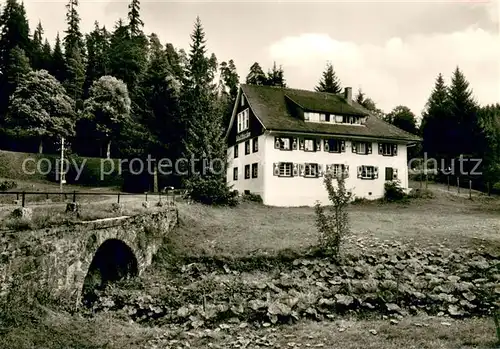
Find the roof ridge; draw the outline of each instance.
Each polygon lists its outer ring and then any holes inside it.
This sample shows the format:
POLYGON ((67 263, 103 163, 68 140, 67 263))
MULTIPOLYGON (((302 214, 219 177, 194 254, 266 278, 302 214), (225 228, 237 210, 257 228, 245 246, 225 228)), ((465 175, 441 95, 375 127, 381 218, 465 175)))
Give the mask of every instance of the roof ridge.
POLYGON ((340 97, 344 97, 340 95, 335 93, 321 91, 317 91, 313 90, 296 88, 286 87, 275 86, 267 85, 262 85, 248 84, 244 83, 246 84, 241 84, 241 86, 255 86, 261 88, 268 88, 286 90, 298 91, 314 93, 331 95, 333 96, 340 97))

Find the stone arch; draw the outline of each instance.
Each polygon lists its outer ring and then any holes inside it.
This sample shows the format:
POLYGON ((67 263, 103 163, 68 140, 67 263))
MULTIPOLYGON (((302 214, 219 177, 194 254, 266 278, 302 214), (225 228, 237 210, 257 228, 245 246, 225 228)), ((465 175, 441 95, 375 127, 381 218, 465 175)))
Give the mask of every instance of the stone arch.
POLYGON ((106 240, 99 246, 94 254, 83 283, 82 294, 82 300, 84 304, 91 305, 96 299, 96 290, 103 290, 109 284, 129 277, 133 277, 139 275, 139 262, 132 248, 127 243, 122 240, 114 238, 111 238, 106 240))

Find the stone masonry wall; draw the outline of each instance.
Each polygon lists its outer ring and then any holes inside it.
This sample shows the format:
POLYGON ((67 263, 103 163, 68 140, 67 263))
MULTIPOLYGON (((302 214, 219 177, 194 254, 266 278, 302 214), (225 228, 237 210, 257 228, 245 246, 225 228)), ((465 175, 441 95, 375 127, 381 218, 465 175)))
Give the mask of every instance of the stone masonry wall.
POLYGON ((139 274, 150 265, 155 254, 166 236, 177 223, 177 213, 175 208, 160 212, 137 216, 108 219, 91 222, 86 222, 49 229, 30 231, 0 233, 0 294, 4 293, 15 278, 20 278, 21 282, 33 282, 39 286, 49 289, 52 295, 66 301, 79 303, 84 280, 95 253, 101 244, 108 239, 119 239, 129 246, 137 259, 139 274))

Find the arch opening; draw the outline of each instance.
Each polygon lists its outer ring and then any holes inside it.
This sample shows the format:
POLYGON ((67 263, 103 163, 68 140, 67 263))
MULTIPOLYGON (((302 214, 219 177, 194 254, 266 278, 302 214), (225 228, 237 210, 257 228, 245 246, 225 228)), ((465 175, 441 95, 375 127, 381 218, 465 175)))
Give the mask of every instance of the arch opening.
POLYGON ((89 267, 89 269, 85 278, 82 293, 82 300, 85 306, 91 306, 96 301, 98 297, 97 293, 104 290, 107 286, 113 283, 130 277, 134 277, 138 275, 138 261, 133 251, 127 244, 120 240, 116 239, 108 239, 102 243, 97 250, 89 267))

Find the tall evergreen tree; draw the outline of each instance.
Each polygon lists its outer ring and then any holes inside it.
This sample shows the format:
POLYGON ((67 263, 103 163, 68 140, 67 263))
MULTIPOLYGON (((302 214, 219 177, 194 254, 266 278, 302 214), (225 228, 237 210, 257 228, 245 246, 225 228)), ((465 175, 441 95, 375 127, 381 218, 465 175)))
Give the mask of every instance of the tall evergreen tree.
POLYGON ((322 77, 319 82, 318 86, 315 87, 315 90, 319 92, 340 93, 341 91, 341 85, 339 80, 333 68, 333 65, 329 62, 328 62, 325 70, 322 75, 322 77))
POLYGON ((262 68, 258 62, 254 62, 256 63, 253 63, 246 78, 246 84, 257 85, 265 85, 267 81, 267 78, 262 68))
POLYGON ((16 60, 12 60, 12 51, 15 48, 22 50, 27 57, 31 57, 31 46, 30 31, 24 5, 16 0, 7 0, 0 17, 0 124, 7 110, 9 103, 9 99, 16 87, 10 83, 5 72, 17 69, 11 66, 11 64, 15 64, 16 60))
POLYGON ((140 17, 140 1, 138 0, 132 0, 128 7, 129 9, 128 16, 130 33, 132 37, 136 37, 141 35, 144 32, 142 32, 144 24, 140 17))
POLYGON ((193 170, 185 181, 186 188, 191 191, 191 195, 195 200, 209 204, 225 204, 229 197, 229 190, 227 186, 225 176, 226 160, 226 149, 222 116, 223 114, 217 101, 217 91, 214 83, 213 58, 206 57, 206 47, 205 34, 199 17, 197 17, 194 29, 191 37, 192 41, 186 73, 186 77, 182 92, 182 108, 187 134, 184 140, 184 157, 197 160, 193 170), (207 162, 210 164, 207 169, 207 162))
POLYGON ((44 33, 41 21, 39 21, 37 26, 33 34, 32 49, 32 55, 31 60, 33 69, 38 70, 43 69, 44 67, 43 49, 44 43, 43 35, 44 33))
POLYGON ((52 57, 52 50, 49 42, 46 38, 43 44, 40 59, 40 69, 43 70, 50 71, 51 67, 52 57))
POLYGON ((179 120, 179 106, 180 82, 172 71, 167 58, 167 53, 163 48, 156 34, 150 35, 150 58, 148 68, 141 82, 140 89, 142 95, 143 123, 150 132, 150 151, 157 157, 167 157, 171 159, 180 157, 179 146, 181 140, 179 136, 180 121, 179 120))
POLYGON ((479 139, 480 130, 477 116, 478 108, 478 104, 474 99, 469 84, 464 75, 457 66, 453 73, 449 90, 450 111, 456 124, 458 133, 455 145, 456 152, 453 156, 458 156, 462 154, 465 156, 477 156, 476 145, 479 139))
POLYGON ((478 120, 481 130, 480 140, 477 145, 478 150, 482 154, 483 164, 482 162, 483 177, 489 194, 490 192, 492 183, 497 183, 500 179, 500 104, 488 105, 481 108, 478 113, 478 120))
POLYGON ((66 6, 67 10, 66 18, 67 26, 66 34, 63 40, 64 45, 65 65, 65 71, 63 84, 67 91, 69 96, 75 101, 77 107, 81 107, 83 92, 83 86, 85 79, 84 46, 83 35, 80 30, 80 18, 77 10, 78 4, 78 0, 70 0, 66 6))
POLYGON ((84 96, 88 96, 88 90, 94 81, 98 79, 102 76, 107 75, 109 71, 109 62, 108 58, 109 44, 109 34, 105 27, 100 28, 97 20, 94 24, 94 30, 86 36, 87 61, 86 68, 86 75, 84 87, 84 96))
POLYGON ((428 157, 443 158, 441 159, 449 158, 449 154, 452 154, 452 148, 457 145, 452 142, 457 140, 456 124, 453 123, 450 112, 450 102, 448 96, 448 88, 445 84, 442 74, 439 74, 436 79, 434 88, 429 98, 422 116, 421 132, 423 137, 423 151, 428 154, 428 157))
POLYGON ((124 81, 127 85, 132 100, 135 100, 135 94, 141 76, 144 72, 147 65, 147 38, 142 34, 135 36, 131 35, 129 26, 120 19, 116 25, 115 29, 110 38, 109 57, 110 70, 112 75, 124 81))
POLYGON ((80 29, 80 22, 81 20, 78 11, 79 0, 69 0, 66 6, 67 11, 66 16, 67 29, 66 29, 64 38, 63 39, 64 52, 67 58, 73 55, 73 51, 75 48, 80 51, 80 55, 82 55, 83 57, 84 43, 83 35, 80 29))
POLYGON ((171 69, 174 74, 178 79, 182 80, 184 72, 182 64, 181 57, 179 53, 171 43, 167 43, 165 48, 167 61, 171 69))
POLYGON ((57 33, 55 43, 54 49, 52 53, 50 68, 49 70, 50 74, 54 76, 61 84, 64 80, 65 76, 66 64, 64 56, 62 49, 61 44, 59 33, 57 33))
POLYGON ((268 73, 265 85, 272 86, 283 87, 287 87, 285 81, 283 68, 280 65, 279 69, 276 65, 276 62, 273 62, 273 67, 268 73))

